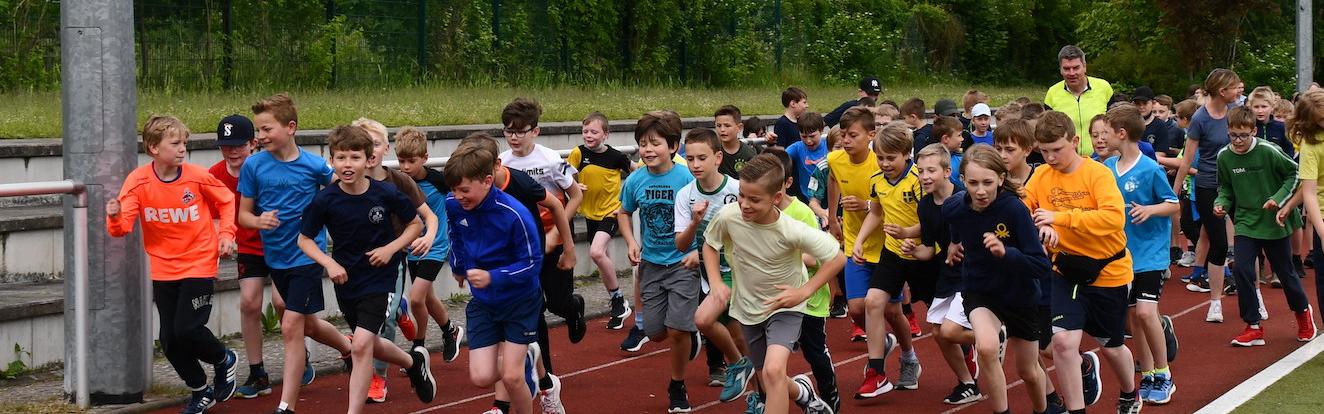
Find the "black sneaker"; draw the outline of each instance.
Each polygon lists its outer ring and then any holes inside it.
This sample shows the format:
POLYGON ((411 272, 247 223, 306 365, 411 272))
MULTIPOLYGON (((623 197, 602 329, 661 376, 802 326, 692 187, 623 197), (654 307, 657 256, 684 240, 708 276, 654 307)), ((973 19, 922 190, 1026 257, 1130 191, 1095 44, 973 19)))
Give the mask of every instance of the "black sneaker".
POLYGON ((442 352, 443 360, 448 363, 456 359, 459 353, 460 344, 464 336, 464 331, 463 327, 451 321, 451 328, 443 334, 442 352))
POLYGON ((830 307, 830 316, 833 318, 845 318, 848 316, 847 307, 847 303, 844 297, 834 297, 830 307))
POLYGON ((947 397, 943 399, 944 404, 957 405, 978 401, 983 397, 977 385, 973 383, 959 383, 947 397))
POLYGON ((1181 257, 1183 252, 1181 248, 1173 246, 1175 247, 1170 247, 1170 264, 1175 265, 1179 261, 1181 257))
POLYGON ((1160 319, 1162 331, 1164 335, 1168 362, 1171 363, 1177 357, 1179 344, 1172 321, 1171 317, 1167 315, 1161 315, 1160 319))
POLYGON ((1047 407, 1046 414, 1065 414, 1069 412, 1065 407, 1064 402, 1060 396, 1060 395, 1055 392, 1048 395, 1046 399, 1047 401, 1047 407))
POLYGON ((232 350, 226 349, 222 362, 218 364, 214 365, 214 385, 215 383, 213 398, 218 402, 226 401, 231 398, 237 386, 237 357, 232 350))
POLYGON ((1305 278, 1305 271, 1302 260, 1301 256, 1292 256, 1292 264, 1296 275, 1300 278, 1305 278))
POLYGON ((1081 371, 1082 375, 1082 386, 1085 405, 1088 406, 1095 404, 1100 398, 1101 385, 1101 378, 1098 370, 1099 358, 1094 352, 1086 352, 1081 355, 1082 357, 1081 371))
POLYGON ((683 381, 672 381, 668 388, 669 400, 668 413, 688 413, 693 410, 688 400, 687 390, 683 381))
POLYGON ((279 408, 274 411, 274 414, 295 414, 293 410, 285 409, 281 409, 279 408))
POLYGON ((1120 397, 1118 401, 1117 412, 1119 414, 1140 414, 1143 404, 1143 403, 1139 398, 1133 397, 1120 397))
POLYGON ((631 315, 632 311, 630 307, 629 302, 625 300, 624 296, 619 296, 611 299, 611 315, 606 328, 613 330, 618 330, 623 328, 625 319, 631 315))
POLYGON ((192 392, 190 400, 186 406, 181 410, 181 414, 200 414, 206 412, 206 410, 213 407, 217 402, 213 397, 215 390, 209 386, 204 389, 192 392))
POLYGON ((627 336, 620 346, 620 349, 627 352, 638 352, 649 340, 649 339, 640 326, 635 326, 628 332, 627 336))
POLYGON ((572 343, 579 343, 584 337, 587 331, 585 316, 585 302, 582 296, 578 294, 572 294, 572 300, 573 312, 570 318, 566 321, 568 329, 569 338, 572 343))
POLYGON ((429 403, 435 398, 435 382, 430 370, 428 350, 420 345, 412 349, 410 353, 414 364, 406 370, 411 384, 420 400, 425 403, 429 403))
POLYGON ((695 331, 690 333, 691 339, 691 347, 689 351, 689 360, 692 361, 696 359, 700 352, 703 346, 702 336, 699 332, 695 331))

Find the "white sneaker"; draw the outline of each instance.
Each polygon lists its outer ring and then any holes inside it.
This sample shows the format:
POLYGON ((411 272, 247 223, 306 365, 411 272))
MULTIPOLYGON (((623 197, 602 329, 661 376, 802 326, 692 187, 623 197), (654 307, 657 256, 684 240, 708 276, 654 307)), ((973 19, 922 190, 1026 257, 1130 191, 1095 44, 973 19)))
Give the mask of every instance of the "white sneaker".
POLYGON ((1178 265, 1182 267, 1192 267, 1194 264, 1196 256, 1194 252, 1189 250, 1184 252, 1178 262, 1178 265))
POLYGON ((1206 318, 1206 322, 1218 323, 1222 323, 1223 319, 1221 303, 1220 301, 1211 301, 1210 303, 1208 312, 1206 318))
POLYGON ((564 407, 561 402, 560 397, 561 389, 561 381, 558 376, 552 374, 548 374, 553 384, 551 388, 542 392, 541 405, 544 414, 566 414, 564 407))
POLYGON ((1262 297, 1261 290, 1256 286, 1256 294, 1259 305, 1258 311, 1261 318, 1261 320, 1269 320, 1269 315, 1264 305, 1264 301, 1262 297))

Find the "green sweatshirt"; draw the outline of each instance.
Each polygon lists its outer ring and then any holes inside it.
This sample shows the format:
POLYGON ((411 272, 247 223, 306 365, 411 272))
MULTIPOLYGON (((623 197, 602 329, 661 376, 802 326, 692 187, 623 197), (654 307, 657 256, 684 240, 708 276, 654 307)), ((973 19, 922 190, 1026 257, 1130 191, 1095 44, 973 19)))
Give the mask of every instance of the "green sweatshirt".
POLYGON ((1290 199, 1298 188, 1297 164, 1273 143, 1255 138, 1246 154, 1236 154, 1230 144, 1220 151, 1217 158, 1217 168, 1219 191, 1215 204, 1231 215, 1235 226, 1235 235, 1264 240, 1274 240, 1288 237, 1293 230, 1302 227, 1301 215, 1294 209, 1284 221, 1285 226, 1279 226, 1274 218, 1278 210, 1265 210, 1262 205, 1272 198, 1280 207, 1290 199))

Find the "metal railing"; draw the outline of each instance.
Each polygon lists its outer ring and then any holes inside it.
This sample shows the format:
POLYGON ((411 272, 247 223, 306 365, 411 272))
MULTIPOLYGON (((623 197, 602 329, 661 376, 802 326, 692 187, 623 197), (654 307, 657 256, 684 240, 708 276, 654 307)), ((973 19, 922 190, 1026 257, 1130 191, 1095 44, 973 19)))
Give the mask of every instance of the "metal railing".
MULTIPOLYGON (((436 168, 444 167, 450 156, 445 157, 434 157, 430 158, 425 162, 425 166, 436 168)), ((611 147, 627 155, 634 155, 638 153, 638 146, 627 146, 611 147)), ((763 139, 756 139, 742 138, 741 141, 746 144, 761 148, 766 145, 766 142, 759 142, 763 139)), ((382 165, 389 168, 399 168, 398 160, 383 161, 382 165)), ((562 150, 557 150, 559 156, 563 159, 568 157, 572 150, 570 149, 564 149, 562 150)))
POLYGON ((83 184, 70 180, 7 184, 0 184, 0 197, 11 197, 60 194, 73 196, 74 223, 73 252, 74 259, 73 280, 74 285, 75 353, 75 401, 78 407, 85 409, 90 407, 90 395, 88 389, 87 358, 88 350, 88 198, 83 184))

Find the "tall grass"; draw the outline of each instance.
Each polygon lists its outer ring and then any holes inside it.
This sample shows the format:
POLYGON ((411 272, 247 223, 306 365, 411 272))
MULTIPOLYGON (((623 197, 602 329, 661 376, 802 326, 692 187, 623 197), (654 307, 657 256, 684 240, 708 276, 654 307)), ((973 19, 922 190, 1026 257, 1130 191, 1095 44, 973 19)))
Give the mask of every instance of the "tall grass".
MULTIPOLYGON (((515 97, 524 96, 538 99, 544 107, 543 122, 579 120, 592 111, 601 111, 612 119, 632 119, 649 110, 672 109, 686 117, 709 117, 720 105, 735 104, 747 115, 780 115, 783 111, 780 101, 781 87, 773 86, 711 89, 707 88, 605 84, 526 88, 494 85, 430 86, 385 89, 323 90, 290 91, 299 109, 301 129, 325 129, 363 117, 374 118, 389 126, 415 125, 419 126, 498 123, 501 108, 515 97)), ((195 132, 213 132, 220 118, 233 113, 248 114, 251 102, 280 90, 215 93, 145 90, 139 93, 137 113, 139 126, 152 114, 171 114, 179 117, 195 132)), ((52 91, 0 94, 0 114, 0 138, 45 138, 61 136, 60 93, 52 91)), ((948 84, 888 86, 883 97, 901 102, 913 95, 924 99, 930 108, 939 97, 958 99, 971 86, 948 84)), ((811 110, 827 112, 857 93, 853 84, 801 84, 809 94, 811 110)), ((992 103, 999 104, 1021 96, 1038 100, 1044 88, 1036 86, 1005 87, 995 86, 974 86, 989 93, 992 103)))

